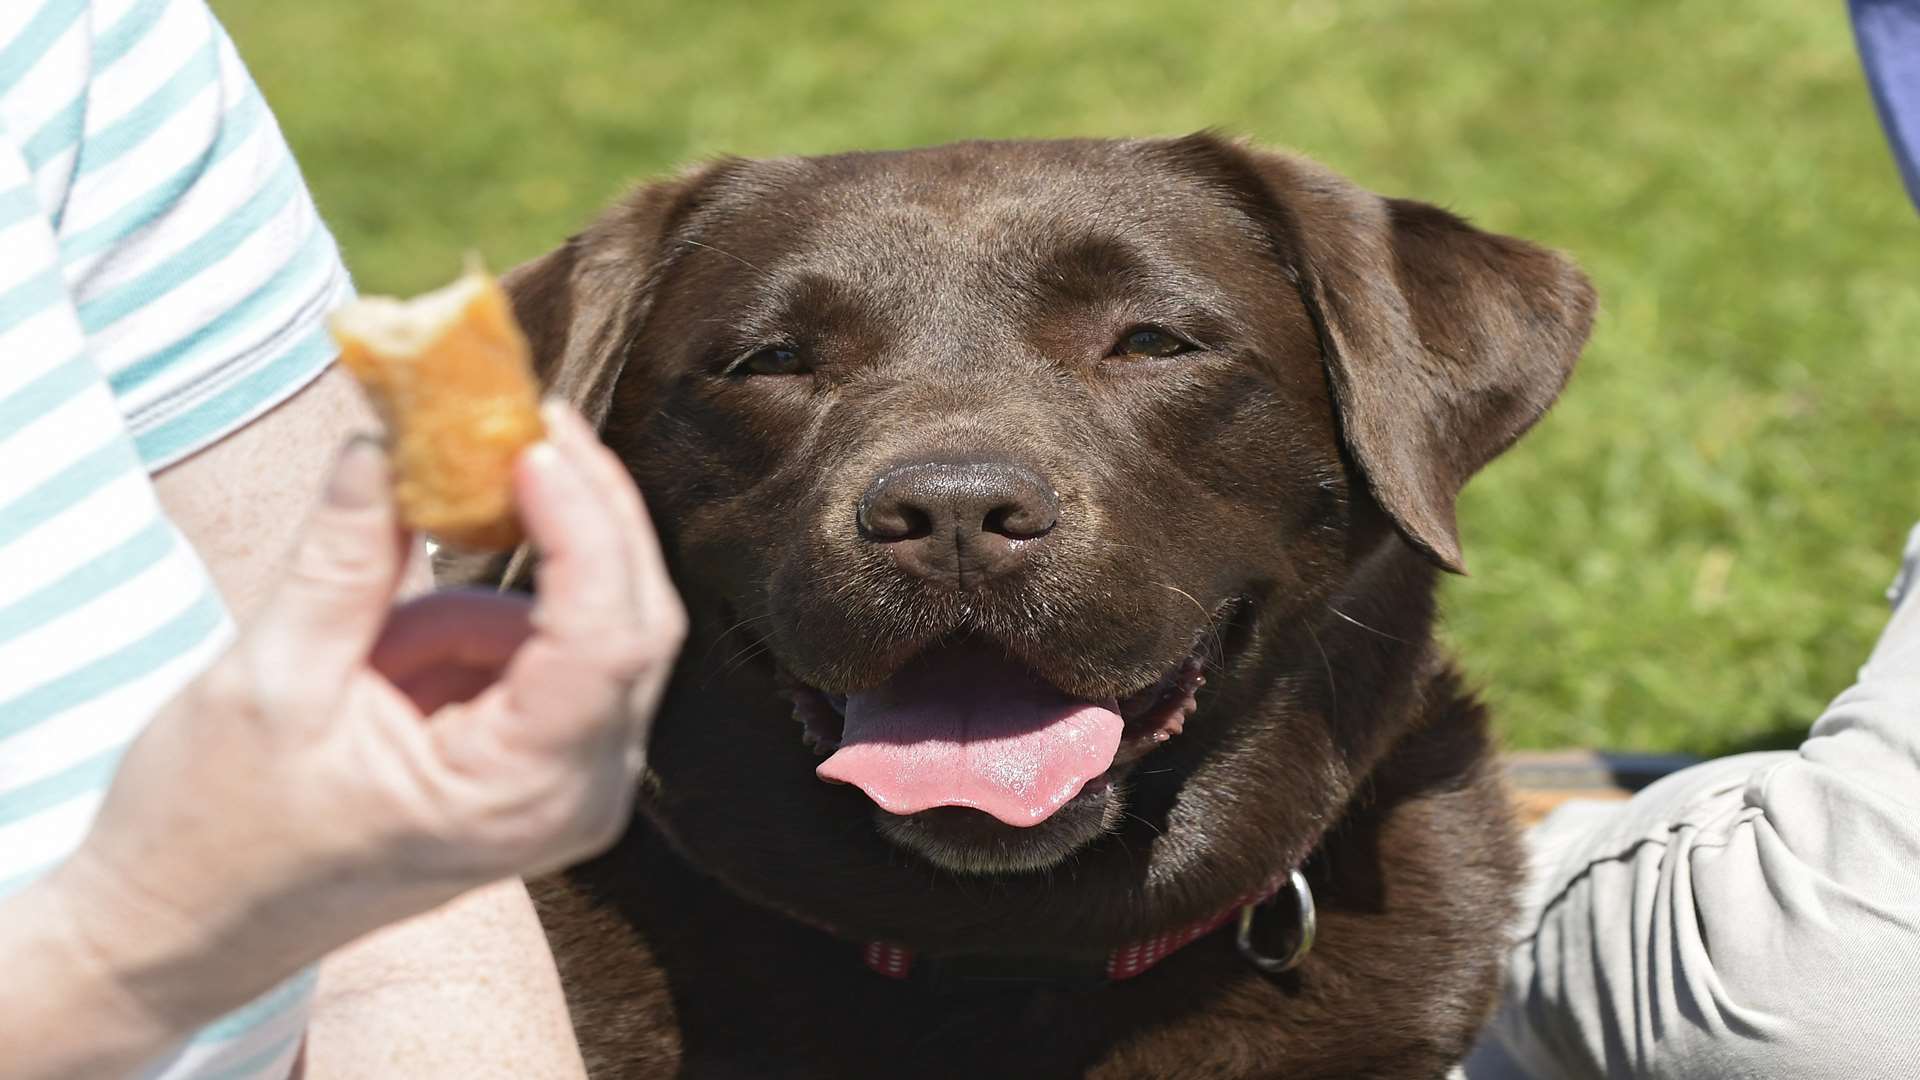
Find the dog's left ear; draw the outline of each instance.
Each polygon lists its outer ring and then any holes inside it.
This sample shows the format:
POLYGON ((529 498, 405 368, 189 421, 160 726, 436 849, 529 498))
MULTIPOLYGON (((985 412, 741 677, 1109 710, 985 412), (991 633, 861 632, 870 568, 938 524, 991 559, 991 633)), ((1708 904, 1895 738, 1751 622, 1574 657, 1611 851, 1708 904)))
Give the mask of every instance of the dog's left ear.
POLYGON ((1242 149, 1206 135, 1176 143, 1185 158, 1203 154, 1263 212, 1318 330, 1345 445, 1367 479, 1372 495, 1407 541, 1444 569, 1464 573, 1455 515, 1455 498, 1471 476, 1528 430, 1559 395, 1591 330, 1596 297, 1587 279, 1567 258, 1516 239, 1484 232, 1443 210, 1418 202, 1378 197, 1317 164, 1291 156, 1242 149))

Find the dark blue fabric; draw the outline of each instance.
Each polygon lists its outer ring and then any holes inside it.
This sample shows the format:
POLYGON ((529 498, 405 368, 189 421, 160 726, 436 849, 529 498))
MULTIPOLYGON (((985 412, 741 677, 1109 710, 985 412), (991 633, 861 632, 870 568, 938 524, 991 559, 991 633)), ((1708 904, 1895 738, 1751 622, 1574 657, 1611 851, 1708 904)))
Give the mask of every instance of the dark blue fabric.
POLYGON ((1920 0, 1848 0, 1858 47, 1872 93, 1910 197, 1920 208, 1920 0))

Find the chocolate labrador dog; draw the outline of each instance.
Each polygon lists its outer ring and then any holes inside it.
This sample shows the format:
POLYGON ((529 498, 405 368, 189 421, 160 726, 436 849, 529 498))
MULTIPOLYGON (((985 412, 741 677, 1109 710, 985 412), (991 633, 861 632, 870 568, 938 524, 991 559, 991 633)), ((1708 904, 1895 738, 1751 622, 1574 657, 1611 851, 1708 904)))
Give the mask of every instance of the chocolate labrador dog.
MULTIPOLYGON (((1202 135, 1174 140, 969 143, 916 151, 717 163, 642 189, 564 245, 508 280, 549 385, 584 406, 647 494, 694 627, 658 723, 637 821, 614 851, 536 889, 589 1066, 600 1077, 1439 1077, 1464 1054, 1492 1003, 1521 863, 1482 709, 1432 638, 1436 574, 1463 568, 1453 502, 1467 478, 1534 424, 1565 383, 1590 327, 1594 296, 1568 260, 1418 202, 1378 197, 1311 163, 1202 135)), ((453 570, 471 579, 517 575, 498 562, 453 570)))

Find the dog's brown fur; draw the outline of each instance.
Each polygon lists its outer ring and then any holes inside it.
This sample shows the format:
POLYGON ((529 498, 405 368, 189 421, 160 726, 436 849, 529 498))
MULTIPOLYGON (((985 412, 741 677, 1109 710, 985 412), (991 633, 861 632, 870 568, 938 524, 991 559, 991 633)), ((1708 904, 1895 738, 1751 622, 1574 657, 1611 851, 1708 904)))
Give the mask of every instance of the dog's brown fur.
POLYGON ((1453 502, 1465 480, 1531 426, 1563 386, 1591 323, 1592 292, 1568 261, 1418 203, 1375 197, 1311 163, 1198 136, 1174 141, 967 144, 902 153, 714 165, 645 189, 508 282, 551 385, 586 406, 645 490, 695 625, 656 731, 640 819, 616 850, 537 890, 587 1059, 596 1076, 1434 1077, 1461 1057, 1490 1007, 1520 864, 1482 713, 1431 639, 1436 568, 1461 568, 1453 502), (1078 847, 1046 872, 959 877, 885 840, 861 791, 818 782, 775 672, 828 691, 857 692, 955 632, 985 636, 1062 689, 1096 698, 1145 684, 1210 631, 1220 636, 1199 709, 1179 735, 1121 778, 1119 827, 1103 833, 1067 810, 1037 828, 1078 847), (1020 461, 1057 488, 1061 523, 1015 572, 957 591, 903 573, 854 530, 852 505, 879 469, 926 454, 1020 461), (1201 919, 1303 860, 1321 910, 1320 942, 1299 970, 1262 976, 1215 933, 1126 983, 933 991, 876 977, 860 964, 860 942, 892 939, 921 953, 1098 951, 1201 919), (1106 355, 1116 335, 1140 322, 1173 326, 1205 347, 1164 361, 1106 355), (796 346, 810 374, 741 376, 732 360, 770 342, 796 346), (1207 614, 1234 597, 1245 601, 1218 627, 1207 614))

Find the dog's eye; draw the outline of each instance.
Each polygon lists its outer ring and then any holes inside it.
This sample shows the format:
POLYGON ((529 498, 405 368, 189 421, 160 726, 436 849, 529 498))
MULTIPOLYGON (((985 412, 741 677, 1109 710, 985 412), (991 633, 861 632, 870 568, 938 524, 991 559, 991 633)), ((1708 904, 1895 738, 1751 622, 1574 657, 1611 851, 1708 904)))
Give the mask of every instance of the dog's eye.
POLYGON ((1123 335, 1114 347, 1112 355, 1162 358, 1192 351, 1197 347, 1160 326, 1142 325, 1130 329, 1123 335))
POLYGON ((809 370, 800 350, 789 346, 767 346, 746 355, 730 367, 727 374, 738 375, 787 375, 802 374, 809 370))

